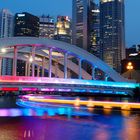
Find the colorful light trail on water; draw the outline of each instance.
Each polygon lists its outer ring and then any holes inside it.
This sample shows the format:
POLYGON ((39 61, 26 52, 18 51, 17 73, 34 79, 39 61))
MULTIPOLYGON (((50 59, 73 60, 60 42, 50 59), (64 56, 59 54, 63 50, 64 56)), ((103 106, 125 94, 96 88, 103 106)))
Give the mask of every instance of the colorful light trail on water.
POLYGON ((85 100, 81 100, 78 98, 72 98, 74 99, 67 97, 63 98, 59 96, 58 97, 56 96, 52 97, 54 96, 40 96, 30 95, 26 96, 26 95, 21 97, 21 103, 24 102, 24 103, 28 102, 33 103, 44 103, 44 105, 47 104, 51 104, 66 105, 79 106, 94 107, 99 106, 105 108, 116 108, 116 107, 121 109, 123 110, 140 109, 140 103, 136 103, 122 102, 113 102, 99 101, 85 100))

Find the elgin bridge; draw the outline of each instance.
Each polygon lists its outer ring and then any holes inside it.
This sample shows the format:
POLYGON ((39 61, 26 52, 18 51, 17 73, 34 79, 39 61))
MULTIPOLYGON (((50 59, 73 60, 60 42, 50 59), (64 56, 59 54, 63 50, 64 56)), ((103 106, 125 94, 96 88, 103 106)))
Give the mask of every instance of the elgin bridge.
POLYGON ((124 78, 119 74, 98 58, 82 49, 76 46, 65 43, 59 41, 41 38, 27 37, 14 37, 10 38, 6 38, 0 39, 0 50, 1 48, 0 57, 0 91, 31 91, 54 92, 65 92, 70 93, 68 92, 82 93, 82 92, 86 93, 101 94, 99 93, 106 94, 112 94, 133 95, 133 90, 138 87, 140 87, 140 84, 132 82, 124 78), (11 67, 7 64, 8 65, 2 66, 5 60, 11 60, 11 67), (3 74, 3 69, 7 70, 11 69, 11 73, 3 74))

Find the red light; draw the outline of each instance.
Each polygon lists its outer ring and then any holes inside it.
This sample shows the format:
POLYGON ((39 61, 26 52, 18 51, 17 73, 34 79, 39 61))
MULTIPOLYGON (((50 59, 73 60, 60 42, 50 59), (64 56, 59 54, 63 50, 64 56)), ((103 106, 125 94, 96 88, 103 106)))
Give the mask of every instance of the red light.
POLYGON ((18 91, 20 89, 17 87, 2 87, 1 90, 4 91, 18 91))

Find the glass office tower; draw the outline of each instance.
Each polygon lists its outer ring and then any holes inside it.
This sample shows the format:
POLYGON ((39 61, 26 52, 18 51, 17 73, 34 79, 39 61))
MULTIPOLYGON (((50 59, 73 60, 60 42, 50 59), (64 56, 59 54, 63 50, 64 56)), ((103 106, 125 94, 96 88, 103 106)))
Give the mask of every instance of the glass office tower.
POLYGON ((79 47, 84 49, 90 52, 91 51, 92 41, 94 40, 92 40, 94 33, 93 34, 94 30, 93 28, 94 22, 94 18, 95 14, 94 12, 95 4, 93 0, 73 0, 73 12, 72 17, 73 21, 72 26, 72 44, 79 46, 79 47))
POLYGON ((24 13, 16 13, 15 18, 15 23, 14 36, 26 36, 39 37, 39 19, 38 17, 26 12, 22 12, 24 13))
MULTIPOLYGON (((7 9, 2 9, 0 12, 0 38, 4 38, 11 37, 13 36, 14 26, 14 15, 7 9)), ((4 75, 11 75, 12 73, 12 59, 8 58, 2 58, 2 65, 1 74, 4 75)))
POLYGON ((100 34, 101 44, 102 58, 106 63, 119 72, 120 72, 121 68, 121 60, 125 58, 125 27, 124 18, 125 20, 124 13, 124 0, 100 0, 100 34))
POLYGON ((54 37, 55 27, 54 18, 48 15, 46 16, 47 15, 43 15, 39 17, 39 36, 41 37, 48 38, 52 39, 54 37))

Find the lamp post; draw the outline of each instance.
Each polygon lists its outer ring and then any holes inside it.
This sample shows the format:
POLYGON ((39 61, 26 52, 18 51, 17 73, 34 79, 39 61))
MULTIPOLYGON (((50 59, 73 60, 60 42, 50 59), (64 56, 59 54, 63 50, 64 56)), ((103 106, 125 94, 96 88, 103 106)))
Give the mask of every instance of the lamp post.
POLYGON ((128 69, 130 73, 129 78, 130 79, 132 79, 131 72, 134 68, 132 64, 132 62, 128 62, 127 67, 126 65, 127 71, 128 69))

